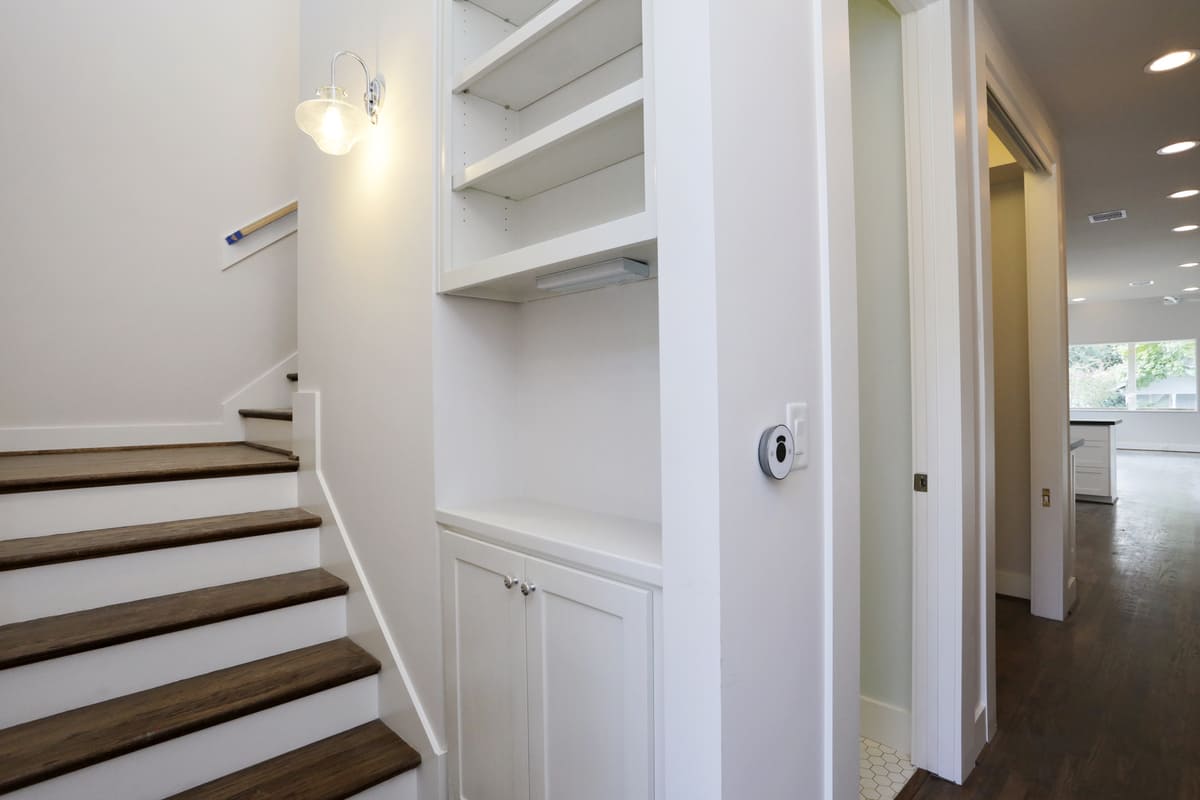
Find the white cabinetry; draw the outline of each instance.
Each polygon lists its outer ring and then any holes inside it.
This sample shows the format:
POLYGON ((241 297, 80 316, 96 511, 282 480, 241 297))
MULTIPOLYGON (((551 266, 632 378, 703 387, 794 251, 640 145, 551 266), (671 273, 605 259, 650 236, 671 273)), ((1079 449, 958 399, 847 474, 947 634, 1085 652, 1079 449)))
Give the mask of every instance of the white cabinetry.
POLYGON ((442 550, 451 797, 466 800, 648 800, 655 796, 653 590, 599 576, 443 530, 442 550))
POLYGON ((1070 436, 1071 440, 1085 439, 1083 446, 1075 450, 1075 495, 1079 500, 1109 503, 1115 503, 1117 499, 1115 429, 1116 422, 1102 422, 1088 423, 1072 422, 1070 436))

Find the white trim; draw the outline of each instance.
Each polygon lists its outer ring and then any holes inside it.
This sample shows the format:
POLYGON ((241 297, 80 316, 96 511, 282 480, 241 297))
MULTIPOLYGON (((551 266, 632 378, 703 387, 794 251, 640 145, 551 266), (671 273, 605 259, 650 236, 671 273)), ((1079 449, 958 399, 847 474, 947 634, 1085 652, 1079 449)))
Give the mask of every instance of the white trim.
POLYGON ((0 451, 79 448, 235 441, 243 440, 243 428, 238 408, 286 406, 291 389, 285 374, 294 370, 298 355, 293 352, 254 378, 222 401, 219 420, 208 421, 14 427, 0 428, 0 451))
POLYGON ((817 119, 818 162, 822 304, 822 416, 821 423, 823 491, 824 671, 823 738, 825 742, 823 795, 826 800, 855 796, 858 784, 860 709, 855 707, 860 688, 860 480, 857 278, 853 156, 853 123, 850 102, 850 41, 848 7, 845 0, 821 0, 815 27, 817 119))
POLYGON ((1118 443, 1115 448, 1119 450, 1138 451, 1154 451, 1188 453, 1200 453, 1200 444, 1186 444, 1143 442, 1128 442, 1126 443, 1118 443))
POLYGON ((907 710, 864 695, 860 697, 861 736, 889 746, 906 755, 910 753, 911 741, 911 713, 907 710))
POLYGON ((1026 574, 996 569, 995 574, 995 594, 1029 600, 1030 596, 1030 576, 1026 574))

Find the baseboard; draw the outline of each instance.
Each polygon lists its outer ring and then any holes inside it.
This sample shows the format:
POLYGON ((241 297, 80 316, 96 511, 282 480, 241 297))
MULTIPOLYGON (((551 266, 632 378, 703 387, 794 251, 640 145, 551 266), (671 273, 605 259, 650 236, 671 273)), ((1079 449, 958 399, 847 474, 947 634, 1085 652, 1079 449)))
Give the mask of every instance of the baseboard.
POLYGON ((1143 442, 1127 442, 1117 444, 1115 449, 1122 450, 1145 451, 1178 452, 1191 453, 1200 453, 1200 443, 1192 444, 1163 443, 1143 442))
POLYGON ((860 735, 891 747, 904 754, 911 754, 911 711, 865 696, 860 696, 860 735))
POLYGON ((380 717, 423 756, 419 772, 420 797, 424 800, 444 798, 446 789, 446 747, 439 739, 417 694, 395 641, 383 620, 383 616, 320 467, 320 400, 318 391, 298 391, 293 394, 293 448, 300 461, 299 484, 299 505, 322 515, 321 542, 321 566, 346 581, 350 588, 347 598, 348 629, 355 641, 379 659, 383 665, 380 682, 380 717))
POLYGON ((298 356, 293 353, 272 366, 221 402, 220 419, 207 421, 15 427, 0 428, 0 451, 38 450, 237 441, 244 439, 242 422, 237 412, 238 408, 287 406, 291 387, 285 376, 287 372, 294 371, 298 356))
POLYGON ((1031 579, 1029 575, 1020 573, 1001 570, 995 570, 995 594, 1029 600, 1031 596, 1031 579))

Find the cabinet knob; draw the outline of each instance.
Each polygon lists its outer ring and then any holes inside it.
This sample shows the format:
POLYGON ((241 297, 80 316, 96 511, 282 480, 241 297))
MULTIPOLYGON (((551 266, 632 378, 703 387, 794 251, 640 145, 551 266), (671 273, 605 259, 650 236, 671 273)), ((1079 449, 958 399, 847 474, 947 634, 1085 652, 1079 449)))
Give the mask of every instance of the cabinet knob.
POLYGON ((509 575, 505 575, 503 579, 504 585, 506 589, 510 589, 519 582, 517 579, 509 575))
POLYGON ((523 595, 528 596, 536 590, 536 585, 531 582, 527 582, 521 581, 520 588, 523 595))

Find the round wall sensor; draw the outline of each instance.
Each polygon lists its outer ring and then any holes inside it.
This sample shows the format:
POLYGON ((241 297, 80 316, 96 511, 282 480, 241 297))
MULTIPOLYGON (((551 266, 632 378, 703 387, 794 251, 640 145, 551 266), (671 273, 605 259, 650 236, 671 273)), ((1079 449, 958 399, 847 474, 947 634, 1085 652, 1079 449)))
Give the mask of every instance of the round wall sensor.
POLYGON ((766 475, 777 480, 782 480, 791 472, 795 451, 793 436, 791 430, 785 425, 776 425, 765 430, 760 438, 758 452, 759 463, 761 468, 766 475))

